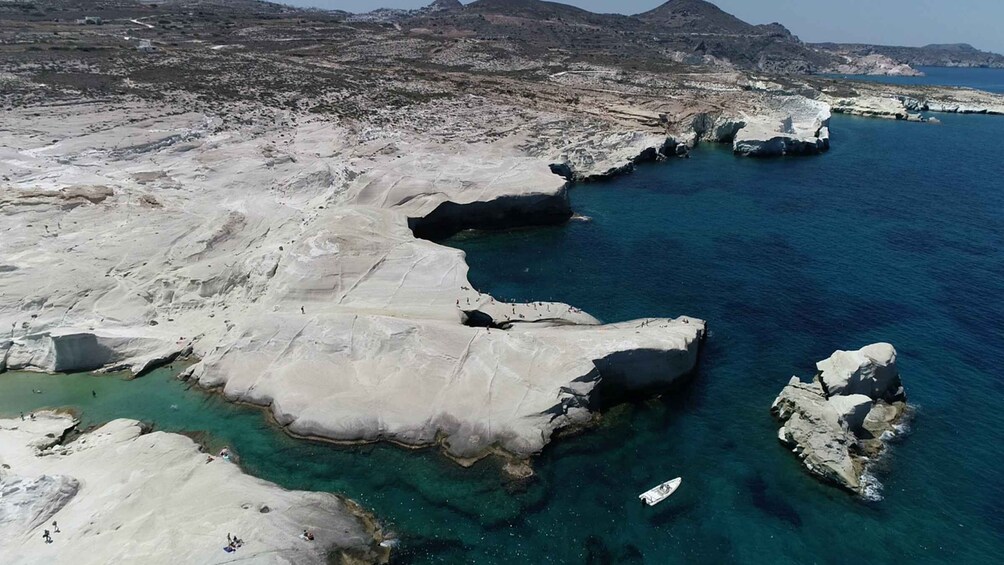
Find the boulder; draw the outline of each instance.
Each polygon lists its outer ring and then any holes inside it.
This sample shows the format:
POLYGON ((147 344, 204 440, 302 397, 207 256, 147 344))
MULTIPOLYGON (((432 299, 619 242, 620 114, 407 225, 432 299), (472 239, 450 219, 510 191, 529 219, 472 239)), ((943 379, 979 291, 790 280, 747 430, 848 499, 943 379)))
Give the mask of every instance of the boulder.
POLYGON ((828 396, 840 395, 844 396, 860 394, 865 395, 874 400, 893 397, 899 393, 899 376, 896 364, 896 352, 893 346, 887 343, 876 343, 855 351, 837 351, 828 358, 817 363, 820 383, 828 396))
POLYGON ((869 413, 873 405, 872 399, 865 395, 856 394, 848 396, 836 396, 830 397, 827 401, 830 406, 835 410, 841 422, 846 425, 850 431, 855 432, 861 430, 866 417, 869 413))

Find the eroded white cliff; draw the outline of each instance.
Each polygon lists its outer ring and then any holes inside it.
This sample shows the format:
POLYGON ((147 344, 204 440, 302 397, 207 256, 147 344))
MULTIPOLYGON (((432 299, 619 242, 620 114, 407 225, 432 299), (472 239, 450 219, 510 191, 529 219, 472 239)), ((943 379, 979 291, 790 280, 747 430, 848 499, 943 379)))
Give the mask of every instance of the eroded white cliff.
MULTIPOLYGON (((494 140, 446 142, 394 131, 343 127, 324 120, 292 119, 233 130, 203 116, 167 108, 94 103, 70 108, 49 107, 44 117, 14 111, 0 139, 0 171, 8 180, 1 220, 4 277, 0 278, 0 326, 9 330, 3 357, 9 369, 60 371, 129 368, 137 373, 187 350, 202 360, 188 375, 234 399, 266 406, 291 433, 341 441, 389 440, 414 445, 438 442, 453 456, 467 460, 501 449, 521 456, 539 452, 557 429, 587 421, 595 385, 608 377, 624 388, 670 384, 693 368, 705 326, 700 320, 648 320, 604 326, 587 314, 563 304, 506 304, 471 289, 462 252, 416 237, 414 231, 506 226, 568 218, 567 181, 548 170, 561 150, 529 149, 531 136, 522 132, 494 140)), ((619 157, 598 157, 580 170, 600 174, 619 157)), ((645 145, 652 139, 631 136, 610 142, 610 147, 645 145)), ((585 131, 579 141, 601 134, 585 131)), ((628 155, 624 147, 606 155, 628 155)))

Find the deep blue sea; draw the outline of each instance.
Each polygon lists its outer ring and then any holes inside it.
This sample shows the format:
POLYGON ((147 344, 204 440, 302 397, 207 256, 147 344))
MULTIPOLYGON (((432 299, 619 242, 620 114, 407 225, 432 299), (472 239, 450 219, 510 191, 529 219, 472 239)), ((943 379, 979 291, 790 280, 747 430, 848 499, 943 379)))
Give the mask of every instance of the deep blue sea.
POLYGON ((292 440, 268 425, 260 413, 186 388, 166 369, 134 381, 84 375, 0 376, 0 411, 64 405, 78 406, 89 424, 124 415, 154 421, 161 430, 205 431, 210 445, 230 444, 241 456, 245 470, 288 487, 342 492, 371 509, 402 536, 397 563, 821 563, 991 563, 1004 554, 1004 158, 1004 117, 941 115, 942 125, 835 116, 832 123, 832 151, 817 157, 753 160, 734 157, 726 147, 701 146, 688 158, 645 167, 611 182, 576 186, 570 194, 575 211, 592 219, 557 227, 488 234, 465 233, 445 242, 466 250, 473 284, 504 299, 566 301, 611 322, 639 317, 689 315, 707 319, 711 330, 694 380, 674 395, 613 408, 596 430, 555 442, 536 462, 537 480, 520 489, 506 483, 492 460, 463 470, 431 450, 415 452, 382 445, 344 448, 292 440), (893 445, 879 472, 884 500, 867 503, 817 481, 778 443, 770 403, 791 376, 811 377, 815 362, 837 349, 855 348, 879 340, 894 343, 909 400, 918 408, 911 433, 893 445), (685 478, 679 493, 656 508, 641 508, 637 494, 675 475, 685 478))
POLYGON ((894 77, 859 75, 834 75, 844 78, 896 84, 918 84, 969 87, 999 93, 1004 92, 1004 69, 979 69, 928 67, 917 67, 925 76, 917 77, 894 77))

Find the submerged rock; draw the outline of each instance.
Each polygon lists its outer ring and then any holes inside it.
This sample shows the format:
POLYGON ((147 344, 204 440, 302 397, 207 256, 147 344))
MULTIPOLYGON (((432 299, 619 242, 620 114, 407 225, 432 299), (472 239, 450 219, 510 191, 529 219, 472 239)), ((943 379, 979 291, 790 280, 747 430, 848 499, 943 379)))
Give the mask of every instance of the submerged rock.
POLYGON ((818 372, 812 382, 804 383, 794 376, 774 402, 770 411, 783 423, 778 433, 779 441, 790 447, 812 474, 863 496, 877 498, 873 481, 866 478, 868 464, 884 451, 884 441, 893 435, 905 412, 906 400, 896 365, 896 352, 892 345, 878 342, 856 351, 837 351, 827 359, 817 363, 818 372))

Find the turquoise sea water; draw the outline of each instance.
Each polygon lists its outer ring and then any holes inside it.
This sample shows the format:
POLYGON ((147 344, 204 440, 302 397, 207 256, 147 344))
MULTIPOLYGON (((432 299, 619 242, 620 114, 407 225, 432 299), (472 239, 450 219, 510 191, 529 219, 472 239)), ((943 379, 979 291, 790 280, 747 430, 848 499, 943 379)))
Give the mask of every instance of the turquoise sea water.
POLYGON ((555 442, 536 462, 537 480, 522 487, 505 483, 494 461, 463 470, 430 450, 414 452, 387 446, 346 448, 292 440, 268 425, 261 413, 184 387, 168 368, 131 382, 104 375, 0 375, 0 413, 73 404, 90 424, 121 416, 145 419, 168 431, 206 432, 210 446, 233 446, 249 472, 288 487, 341 492, 370 508, 402 536, 398 563, 988 563, 1004 552, 1004 380, 1004 331, 1004 165, 998 140, 1004 138, 1004 118, 945 115, 941 126, 837 116, 832 122, 833 149, 825 156, 761 161, 736 158, 726 148, 702 146, 688 159, 649 166, 609 183, 578 186, 572 192, 573 207, 593 220, 549 228, 490 234, 461 234, 446 243, 466 250, 474 285, 508 300, 564 300, 612 322, 644 316, 692 315, 708 319, 711 332, 693 382, 672 396, 614 408, 597 430, 555 442), (838 348, 856 348, 881 339, 897 345, 906 391, 918 410, 911 434, 893 446, 880 471, 884 501, 864 502, 814 480, 778 442, 768 406, 792 374, 810 377, 815 362, 838 348), (637 493, 678 474, 685 482, 674 497, 652 510, 638 505, 637 493))

